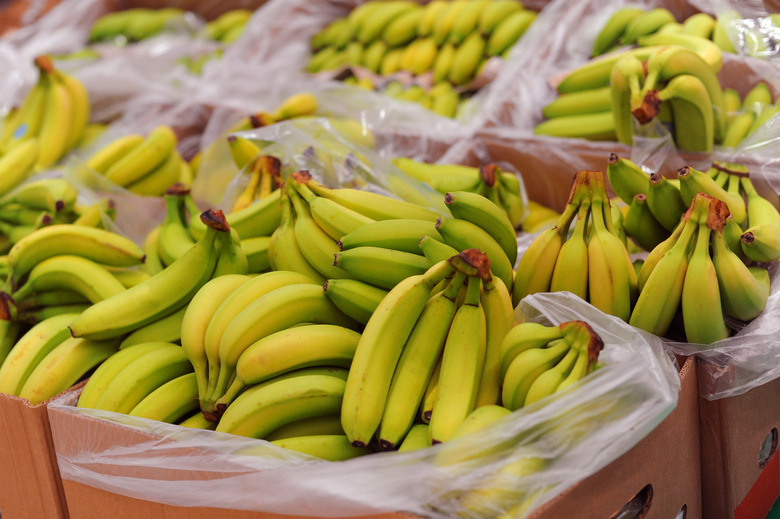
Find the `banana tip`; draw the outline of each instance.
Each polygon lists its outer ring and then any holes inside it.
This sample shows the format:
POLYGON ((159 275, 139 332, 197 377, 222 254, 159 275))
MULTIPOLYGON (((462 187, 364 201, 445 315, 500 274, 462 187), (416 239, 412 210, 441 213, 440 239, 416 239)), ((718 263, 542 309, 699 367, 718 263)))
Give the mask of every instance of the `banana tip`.
POLYGON ((166 195, 184 196, 190 193, 190 189, 185 183, 177 182, 172 185, 166 189, 165 194, 166 195))
POLYGON ((366 445, 363 441, 357 440, 355 440, 351 442, 351 444, 352 446, 358 448, 362 448, 366 447, 366 445))
POLYGON ((617 154, 613 152, 614 153, 610 153, 608 160, 608 165, 612 165, 616 164, 619 158, 617 154))
POLYGON ((294 172, 291 176, 297 183, 301 184, 305 184, 309 182, 312 178, 310 172, 307 170, 299 170, 301 171, 294 172))
POLYGON ((389 451, 394 449, 394 443, 386 440, 380 439, 378 443, 379 449, 382 451, 389 451))
POLYGON ((495 185, 497 177, 497 173, 501 171, 496 164, 488 164, 480 167, 480 173, 482 180, 488 187, 492 187, 495 185))
POLYGON ((741 236, 741 241, 746 244, 748 245, 752 244, 755 240, 755 236, 754 236, 753 232, 749 231, 744 233, 741 236))
POLYGON ((228 232, 230 228, 222 210, 218 209, 217 210, 209 209, 202 213, 200 217, 202 222, 212 229, 223 232, 228 232))

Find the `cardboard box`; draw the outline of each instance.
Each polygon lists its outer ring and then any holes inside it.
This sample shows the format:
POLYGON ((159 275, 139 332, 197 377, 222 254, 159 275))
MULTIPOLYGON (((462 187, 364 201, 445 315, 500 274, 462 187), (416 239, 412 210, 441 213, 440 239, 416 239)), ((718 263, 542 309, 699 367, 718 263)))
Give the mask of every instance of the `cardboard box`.
POLYGON ((47 412, 47 402, 32 407, 28 401, 10 395, 0 394, 0 446, 0 513, 4 517, 10 519, 43 518, 50 519, 68 519, 68 512, 52 439, 47 412))
POLYGON ((699 466, 698 394, 695 361, 694 357, 687 357, 680 370, 681 390, 677 406, 657 428, 628 452, 599 471, 568 490, 530 515, 530 519, 555 519, 559 518, 600 519, 617 516, 618 511, 629 509, 644 511, 642 515, 630 515, 647 519, 672 519, 679 517, 694 519, 705 517, 709 519, 717 517, 702 512, 702 502, 699 466), (684 509, 685 515, 677 516, 684 509))
MULTIPOLYGON (((708 519, 745 519, 766 517, 780 494, 780 458, 777 454, 778 429, 780 425, 780 378, 740 395, 711 401, 701 398, 699 403, 700 413, 702 496, 704 517, 708 519)), ((719 367, 700 360, 697 368, 699 383, 704 387, 711 381, 713 368, 728 372, 728 366, 719 367)))

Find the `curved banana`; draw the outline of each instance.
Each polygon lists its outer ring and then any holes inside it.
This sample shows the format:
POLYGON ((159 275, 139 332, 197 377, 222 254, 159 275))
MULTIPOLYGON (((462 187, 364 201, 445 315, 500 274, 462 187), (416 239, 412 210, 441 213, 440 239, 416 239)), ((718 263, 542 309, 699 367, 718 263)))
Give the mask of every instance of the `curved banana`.
POLYGON ((613 105, 612 101, 611 86, 603 86, 597 88, 570 93, 562 94, 544 107, 542 111, 545 118, 550 119, 558 117, 577 115, 591 114, 610 111, 613 105))
POLYGON ((163 341, 173 343, 179 343, 181 339, 183 317, 189 305, 186 305, 178 310, 146 325, 130 333, 120 344, 119 348, 121 349, 152 341, 163 341))
POLYGON ((19 203, 29 208, 35 209, 46 210, 54 214, 71 211, 75 205, 78 192, 70 182, 62 178, 46 178, 25 183, 9 194, 2 198, 1 204, 19 203))
POLYGON ((360 323, 365 325, 382 300, 389 292, 380 288, 364 282, 352 279, 328 279, 323 286, 324 292, 339 310, 349 317, 360 323))
POLYGON ((357 332, 337 325, 321 324, 299 326, 267 335, 249 346, 239 356, 233 380, 226 392, 216 402, 217 408, 227 408, 237 395, 247 387, 264 381, 289 371, 312 366, 335 366, 348 368, 352 361, 360 336, 357 332))
POLYGON ((486 320, 486 348, 484 365, 480 379, 480 384, 475 405, 478 408, 482 406, 491 406, 499 402, 500 396, 500 364, 503 342, 508 333, 514 327, 514 316, 511 295, 504 285, 491 278, 483 281, 483 290, 480 297, 486 320))
POLYGON ((182 174, 182 168, 185 163, 177 151, 173 150, 158 166, 142 177, 126 186, 127 190, 137 195, 146 196, 160 196, 164 194, 167 189, 179 182, 182 174))
POLYGON ((558 326, 546 326, 532 322, 524 322, 513 327, 508 331, 502 342, 499 357, 499 376, 500 380, 504 379, 507 370, 514 359, 521 353, 529 349, 540 348, 555 340, 563 338, 564 334, 562 328, 558 326))
POLYGON ((626 26, 621 38, 621 43, 626 44, 631 44, 636 43, 639 37, 656 33, 663 25, 676 21, 674 16, 668 9, 662 8, 656 8, 645 12, 633 18, 626 26))
POLYGON ((341 426, 340 415, 337 413, 330 415, 324 415, 307 418, 290 423, 277 429, 266 435, 266 439, 270 441, 307 436, 326 435, 339 434, 343 435, 343 430, 341 426))
POLYGON ((588 258, 588 248, 586 231, 588 227, 588 216, 590 212, 590 201, 583 201, 580 205, 572 234, 562 245, 556 259, 550 283, 550 291, 568 291, 587 301, 588 294, 588 275, 589 271, 588 258))
POLYGON ((34 293, 49 290, 68 290, 81 294, 93 304, 125 291, 125 287, 104 267, 84 257, 68 255, 60 255, 48 258, 38 263, 30 272, 24 284, 12 294, 12 298, 18 302, 23 300, 34 293))
POLYGON ((435 228, 435 221, 427 220, 397 219, 395 220, 383 220, 364 225, 350 233, 339 238, 338 245, 342 251, 368 246, 401 251, 413 254, 420 254, 419 240, 424 236, 430 236, 441 240, 441 236, 435 228))
POLYGON ((299 437, 293 437, 270 441, 274 445, 329 461, 342 461, 354 458, 363 455, 372 453, 367 447, 356 447, 352 446, 346 436, 342 434, 335 434, 331 435, 315 435, 299 437))
POLYGON ((189 232, 187 223, 184 219, 184 208, 182 188, 178 185, 174 185, 166 191, 164 198, 166 209, 166 216, 160 227, 157 237, 157 251, 164 265, 169 265, 185 254, 196 243, 189 232))
POLYGON ((424 256, 398 250, 369 246, 363 246, 342 251, 335 254, 334 264, 356 279, 389 291, 406 278, 424 273, 429 267, 428 262, 424 256))
POLYGON ((529 386, 522 406, 528 406, 545 398, 557 392, 558 388, 572 371, 581 352, 572 347, 556 364, 539 375, 529 386))
POLYGON ((690 16, 683 22, 683 32, 707 39, 711 39, 711 38, 715 24, 715 19, 707 13, 701 12, 690 16))
POLYGON ((429 432, 427 424, 414 424, 398 448, 398 452, 410 452, 426 448, 431 446, 429 432))
POLYGON ((606 53, 619 43, 627 27, 631 21, 644 13, 642 9, 634 7, 623 7, 616 10, 610 17, 597 35, 592 46, 591 56, 595 57, 606 53))
POLYGON ((661 45, 650 47, 642 47, 593 59, 581 66, 570 72, 556 87, 559 93, 569 93, 603 87, 609 85, 611 70, 616 62, 626 56, 634 56, 641 61, 646 60, 654 52, 661 48, 661 45))
POLYGON ((62 83, 69 95, 72 109, 70 130, 65 143, 65 150, 66 152, 72 149, 82 140, 90 118, 91 111, 89 95, 86 89, 81 81, 73 76, 57 70, 55 73, 56 79, 62 83))
POLYGON ((419 242, 419 247, 426 259, 430 267, 437 263, 448 259, 458 254, 457 249, 430 236, 423 236, 419 242))
POLYGON ((36 169, 46 169, 54 166, 67 151, 66 147, 73 122, 73 101, 66 86, 54 74, 54 67, 47 56, 39 56, 34 60, 41 73, 49 76, 47 83, 45 95, 44 110, 41 118, 39 131, 37 135, 39 142, 39 151, 36 163, 36 169))
POLYGON ((199 393, 195 374, 190 372, 164 383, 141 400, 128 414, 131 416, 135 416, 167 423, 175 423, 190 414, 199 409, 197 397, 199 393))
POLYGON ((670 234, 658 221, 650 209, 647 202, 648 197, 640 193, 636 195, 629 208, 624 220, 624 226, 627 233, 637 244, 645 250, 649 251, 668 238, 670 234))
POLYGON ((0 369, 0 393, 18 395, 31 373, 52 350, 70 336, 68 326, 78 314, 71 313, 55 316, 40 322, 28 330, 16 343, 6 357, 0 369))
POLYGON ((642 194, 647 195, 649 190, 648 183, 648 175, 637 165, 629 159, 621 157, 614 153, 611 153, 608 159, 608 163, 606 173, 609 183, 613 190, 623 202, 630 205, 637 194, 642 194))
POLYGON ((107 169, 105 173, 105 177, 118 185, 127 186, 140 179, 157 167, 173 152, 177 144, 177 137, 173 130, 168 125, 162 125, 153 129, 141 144, 135 147, 107 169))
POLYGON ((780 215, 773 205, 756 191, 749 177, 743 177, 740 181, 741 186, 747 196, 748 228, 741 237, 741 247, 744 254, 755 261, 768 262, 780 258, 780 215))
POLYGON ((468 221, 480 227, 492 237, 501 247, 512 265, 517 261, 517 236, 511 223, 503 209, 484 197, 475 193, 463 191, 445 193, 445 203, 454 217, 459 219, 468 221))
POLYGON ((0 155, 0 196, 5 195, 24 181, 33 174, 33 168, 36 163, 39 151, 39 142, 37 137, 31 137, 20 142, 11 148, 4 154, 0 155))
POLYGON ((635 124, 635 118, 641 125, 651 121, 654 113, 645 113, 647 103, 643 102, 642 89, 645 80, 644 65, 636 56, 628 55, 618 60, 612 68, 610 75, 610 91, 614 129, 618 141, 627 144, 632 144, 635 124))
POLYGON ((739 193, 730 193, 718 185, 715 180, 704 173, 689 166, 684 166, 678 170, 678 177, 680 181, 680 191, 684 203, 690 204, 697 193, 705 193, 726 203, 729 211, 733 216, 735 221, 741 225, 746 221, 747 216, 747 212, 744 200, 739 193))
POLYGON ((672 45, 670 46, 681 46, 692 50, 701 56, 710 67, 715 74, 719 73, 722 68, 722 52, 715 43, 709 40, 693 35, 680 32, 681 33, 658 33, 637 37, 637 44, 642 48, 672 45))
POLYGON ((768 271, 761 267, 747 267, 738 256, 731 251, 726 244, 723 234, 723 230, 716 227, 713 232, 712 239, 712 258, 718 282, 723 308, 728 315, 744 321, 749 321, 761 314, 766 306, 770 291, 770 287, 768 271))
POLYGON ((658 174, 654 173, 650 175, 649 188, 647 192, 647 205, 655 218, 667 231, 672 232, 677 228, 683 215, 688 207, 683 200, 680 189, 676 187, 664 177, 658 174))
POLYGON ((45 356, 30 374, 19 392, 18 396, 29 401, 32 405, 36 405, 53 397, 72 386, 97 365, 101 363, 117 351, 118 341, 114 340, 95 341, 81 338, 75 338, 71 337, 64 340, 45 356))
POLYGON ((255 202, 248 207, 239 211, 230 213, 226 217, 228 223, 232 229, 236 230, 242 239, 260 236, 270 236, 280 225, 282 215, 281 190, 274 190, 270 195, 255 202))
POLYGON ((281 223, 271 236, 269 247, 269 259, 272 269, 276 270, 297 272, 319 282, 324 282, 325 278, 306 260, 301 251, 295 235, 295 227, 292 203, 286 195, 282 202, 282 218, 281 223))
POLYGON ((425 305, 404 346, 393 375, 388 392, 378 433, 380 450, 392 450, 400 443, 412 426, 418 409, 422 401, 426 387, 444 347, 448 332, 457 308, 456 300, 459 292, 466 280, 466 274, 456 272, 444 291, 430 298, 425 305))
POLYGON ((215 213, 210 210, 201 216, 210 226, 205 236, 184 255, 159 273, 140 284, 94 305, 80 315, 71 325, 71 331, 74 337, 84 337, 94 339, 112 338, 130 332, 173 312, 184 306, 201 287, 212 277, 219 253, 215 246, 219 233, 228 232, 221 212, 215 213))
POLYGON ((543 373, 558 363, 571 350, 571 345, 564 339, 557 339, 552 341, 545 347, 528 349, 520 353, 511 361, 502 380, 502 402, 504 406, 513 411, 524 406, 528 391, 535 380, 543 373))
POLYGON ((562 137, 579 138, 597 141, 607 140, 616 141, 616 127, 612 111, 557 117, 543 122, 534 127, 534 134, 539 135, 544 135, 562 137))
MULTIPOLYGON (((305 200, 308 205, 312 217, 319 227, 333 240, 337 240, 369 223, 373 224, 374 220, 324 197, 314 195, 305 183, 296 182, 291 184, 305 200)), ((294 180, 299 181, 297 175, 293 175, 294 180)))
POLYGON ((523 35, 535 20, 538 15, 535 11, 522 9, 513 13, 499 23, 491 34, 487 44, 486 52, 490 56, 503 56, 523 35))

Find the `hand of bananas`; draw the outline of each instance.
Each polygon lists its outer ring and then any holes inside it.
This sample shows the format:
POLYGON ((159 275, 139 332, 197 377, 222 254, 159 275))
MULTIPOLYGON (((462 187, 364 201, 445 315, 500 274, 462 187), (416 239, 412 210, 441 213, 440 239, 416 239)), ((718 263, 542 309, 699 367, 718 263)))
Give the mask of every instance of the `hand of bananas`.
POLYGON ((454 118, 462 89, 453 90, 451 86, 463 87, 480 75, 484 66, 491 57, 506 57, 511 49, 536 18, 536 12, 524 9, 521 2, 514 0, 479 0, 474 2, 465 0, 436 0, 424 6, 403 0, 385 2, 369 1, 356 8, 346 17, 337 19, 313 36, 311 43, 313 54, 305 70, 313 73, 332 70, 344 66, 361 67, 380 76, 388 77, 408 72, 422 80, 405 89, 402 83, 388 83, 383 87, 379 81, 359 80, 359 84, 383 91, 389 95, 418 103, 442 115, 454 118), (422 88, 425 83, 432 83, 434 88, 422 88))

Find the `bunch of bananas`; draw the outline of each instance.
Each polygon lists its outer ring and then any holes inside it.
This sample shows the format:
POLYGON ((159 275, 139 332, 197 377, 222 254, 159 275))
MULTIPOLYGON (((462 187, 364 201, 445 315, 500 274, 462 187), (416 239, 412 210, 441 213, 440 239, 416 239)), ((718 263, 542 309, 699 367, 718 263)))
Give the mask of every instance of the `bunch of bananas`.
POLYGON ((736 11, 724 11, 715 18, 703 11, 690 16, 681 23, 677 22, 673 14, 665 8, 655 8, 646 11, 633 6, 620 8, 613 13, 594 40, 592 51, 594 57, 613 51, 621 45, 631 45, 640 37, 659 33, 666 34, 688 34, 710 40, 724 52, 737 53, 727 33, 727 27, 731 26, 738 27, 745 51, 749 56, 762 57, 772 54, 769 43, 772 39, 772 34, 780 24, 780 14, 771 14, 767 17, 758 19, 756 26, 743 22, 736 11))
POLYGON ((738 164, 716 161, 704 173, 688 166, 679 169, 677 179, 668 179, 656 173, 649 176, 630 160, 611 154, 608 162, 607 176, 614 191, 629 207, 624 222, 625 231, 637 244, 646 250, 652 250, 678 228, 681 219, 697 193, 705 193, 727 204, 730 215, 726 220, 724 234, 730 249, 740 256, 759 262, 769 262, 780 258, 780 215, 772 203, 757 192, 750 179, 748 167, 738 164))
POLYGON ((538 292, 555 291, 568 291, 588 301, 594 306, 606 313, 628 321, 632 302, 636 297, 637 278, 623 239, 618 234, 615 223, 615 210, 607 197, 605 179, 602 171, 582 171, 576 173, 567 206, 555 225, 544 231, 534 240, 521 258, 516 270, 513 291, 513 302, 516 306, 524 296, 538 292), (570 235, 569 228, 574 220, 574 227, 570 235))
POLYGON ((728 246, 725 237, 726 218, 730 215, 727 203, 700 192, 695 195, 690 207, 671 237, 656 247, 646 259, 638 275, 639 295, 629 323, 634 326, 658 335, 667 334, 679 308, 681 308, 685 339, 692 343, 709 344, 729 337, 731 333, 724 320, 724 313, 741 320, 752 320, 764 310, 770 291, 769 275, 765 268, 747 266, 728 246))
POLYGON ((237 135, 231 135, 227 137, 232 159, 237 168, 249 176, 248 182, 234 203, 232 211, 238 211, 247 207, 256 201, 267 197, 282 185, 281 162, 278 158, 270 155, 263 155, 261 149, 253 141, 237 135))
POLYGON ((176 8, 153 9, 141 8, 134 8, 125 10, 113 12, 102 16, 95 21, 90 29, 89 38, 90 43, 105 41, 109 40, 116 44, 121 45, 131 42, 141 41, 152 37, 162 32, 174 19, 183 17, 186 11, 176 8))
POLYGON ((550 328, 530 321, 517 325, 507 333, 501 346, 499 369, 502 389, 502 401, 504 406, 511 410, 530 405, 543 399, 576 383, 594 370, 598 360, 598 356, 604 345, 602 340, 588 324, 582 321, 569 321, 550 328))
MULTIPOLYGON (((306 68, 311 73, 336 69, 343 66, 360 67, 380 76, 388 77, 403 72, 429 78, 410 88, 403 98, 412 101, 422 100, 431 109, 439 97, 447 96, 447 109, 442 108, 436 112, 453 117, 459 94, 451 89, 441 94, 439 85, 446 82, 457 87, 463 87, 479 76, 485 63, 492 57, 506 55, 535 19, 538 13, 525 9, 520 1, 513 0, 451 0, 436 0, 424 6, 405 0, 369 1, 356 8, 346 17, 335 20, 314 36, 311 41, 313 54, 306 68), (435 85, 428 96, 422 85, 428 83, 435 85)), ((383 81, 369 81, 376 89, 383 81)))
POLYGON ((129 134, 118 138, 96 151, 86 159, 86 165, 109 180, 136 194, 144 196, 161 196, 169 186, 180 181, 190 184, 194 176, 189 165, 177 152, 177 137, 172 128, 166 125, 160 125, 151 130, 146 137, 138 134, 129 134))
MULTIPOLYGON (((392 98, 415 102, 440 115, 453 118, 457 115, 457 111, 461 101, 461 96, 449 82, 440 82, 428 90, 417 84, 405 84, 401 81, 392 79, 381 86, 374 86, 369 77, 354 81, 356 85, 371 89, 377 89, 387 96, 392 98)), ((345 82, 349 83, 349 77, 345 82)))
POLYGON ((536 134, 586 138, 593 140, 617 140, 631 145, 636 124, 648 129, 648 124, 655 119, 672 128, 677 148, 692 151, 710 151, 716 143, 722 142, 726 131, 726 109, 723 92, 717 76, 722 64, 722 53, 713 43, 694 35, 661 33, 655 35, 638 37, 639 48, 615 54, 592 61, 570 73, 558 86, 559 97, 543 109, 546 120, 535 127, 536 134))
POLYGON ((38 56, 34 62, 39 71, 39 78, 20 106, 15 108, 0 122, 0 193, 5 193, 22 182, 34 172, 52 167, 83 139, 90 117, 90 103, 87 91, 78 79, 55 68, 48 56, 38 56))
POLYGON ((445 164, 429 164, 403 157, 399 157, 392 160, 394 164, 407 174, 431 186, 437 191, 443 194, 454 191, 466 191, 479 194, 491 200, 497 206, 503 208, 513 227, 518 228, 522 225, 527 213, 525 202, 526 196, 522 185, 516 174, 504 172, 495 164, 484 165, 479 168, 459 165, 445 164))
POLYGON ((727 113, 726 118, 726 129, 722 144, 726 147, 738 147, 742 141, 762 126, 780 110, 778 99, 773 99, 773 94, 768 84, 764 82, 759 82, 747 92, 745 98, 741 99, 739 93, 733 89, 724 89, 724 102, 727 113))
POLYGON ((205 30, 206 35, 211 39, 222 43, 228 45, 237 40, 243 33, 249 20, 253 13, 250 9, 232 9, 224 13, 215 19, 206 23, 205 30))

